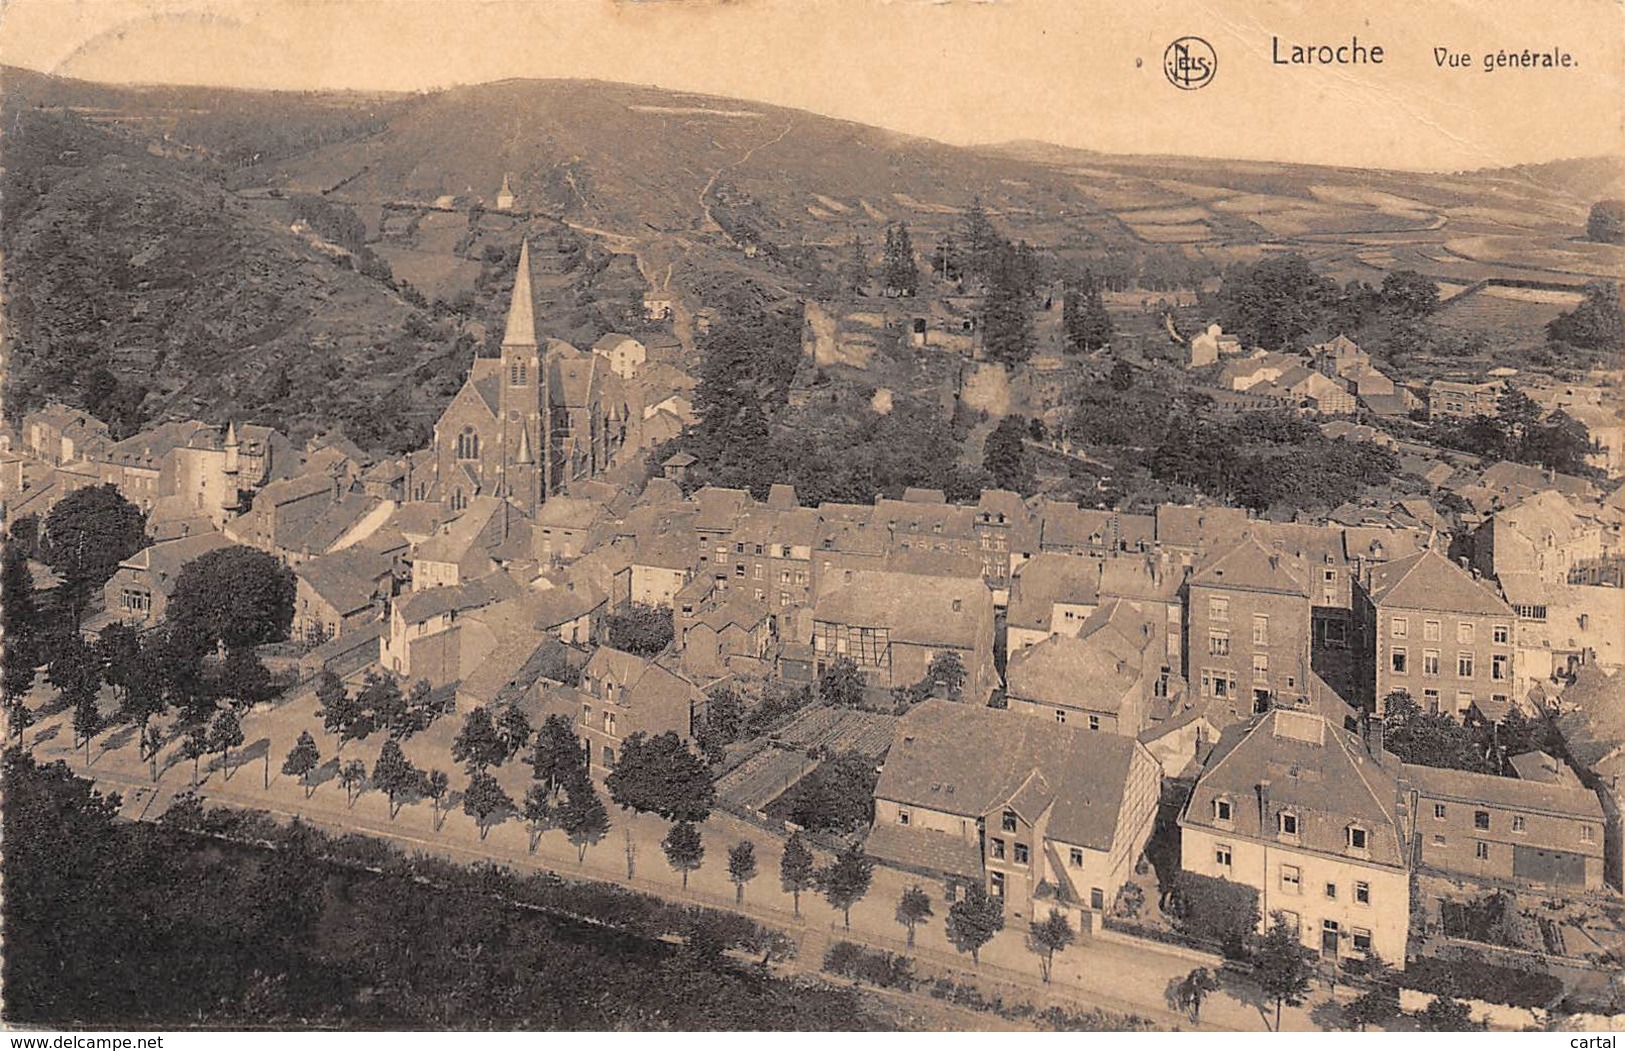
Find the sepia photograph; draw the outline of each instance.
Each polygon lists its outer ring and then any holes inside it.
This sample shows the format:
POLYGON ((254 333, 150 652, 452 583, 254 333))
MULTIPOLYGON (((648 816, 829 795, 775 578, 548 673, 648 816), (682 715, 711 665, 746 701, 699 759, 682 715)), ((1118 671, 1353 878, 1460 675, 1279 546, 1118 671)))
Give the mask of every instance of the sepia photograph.
POLYGON ((1625 13, 1622 0, 1203 0, 6 0, 0 4, 0 1021, 13 1048, 236 1048, 260 1034, 384 1042, 383 1034, 586 1032, 635 1043, 656 1032, 1103 1033, 1179 1042, 1217 1033, 1525 1033, 1548 1048, 1611 1048, 1625 1027, 1625 13))

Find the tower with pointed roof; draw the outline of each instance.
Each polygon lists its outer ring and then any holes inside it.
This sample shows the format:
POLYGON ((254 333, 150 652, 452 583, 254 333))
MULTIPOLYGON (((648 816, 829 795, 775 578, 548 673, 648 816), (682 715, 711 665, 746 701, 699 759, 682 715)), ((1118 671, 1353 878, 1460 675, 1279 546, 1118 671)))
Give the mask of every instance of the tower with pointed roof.
POLYGON ((516 200, 515 195, 510 186, 509 175, 505 171, 501 187, 496 197, 495 206, 498 211, 508 211, 514 207, 516 200))
POLYGON ((528 240, 523 242, 502 344, 498 427, 501 433, 500 494, 533 515, 551 489, 549 457, 537 453, 550 448, 548 372, 537 329, 528 240))

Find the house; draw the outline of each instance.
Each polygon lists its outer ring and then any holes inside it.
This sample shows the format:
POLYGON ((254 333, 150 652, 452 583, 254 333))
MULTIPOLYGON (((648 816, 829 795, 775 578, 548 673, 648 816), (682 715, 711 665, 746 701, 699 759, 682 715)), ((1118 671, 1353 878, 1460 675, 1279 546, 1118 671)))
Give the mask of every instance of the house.
POLYGON ((630 336, 620 333, 608 333, 598 339, 592 347, 592 352, 605 358, 614 374, 625 380, 633 379, 647 359, 647 351, 643 344, 630 336))
POLYGON ((593 637, 594 628, 605 607, 605 593, 586 584, 567 584, 527 590, 513 597, 468 611, 461 619, 458 631, 460 674, 456 696, 459 709, 467 711, 479 706, 489 707, 525 696, 539 680, 546 665, 563 657, 566 646, 584 644, 593 637))
MULTIPOLYGON (((1057 634, 1011 654, 1006 671, 1007 708, 1064 725, 1083 725, 1090 730, 1137 736, 1146 725, 1151 687, 1146 674, 1145 652, 1151 645, 1151 625, 1142 623, 1140 631, 1127 633, 1108 623, 1109 613, 1084 638, 1057 634)), ((1112 609, 1125 605, 1118 599, 1112 609)))
POLYGON ((1075 636, 1086 619, 1099 605, 1098 589, 1102 573, 1102 560, 1052 552, 1040 552, 1021 566, 1011 584, 1006 623, 1008 651, 1013 654, 1055 635, 1075 636))
POLYGON ((501 543, 513 521, 521 517, 518 509, 494 497, 478 496, 471 499, 465 508, 437 527, 434 533, 417 544, 412 555, 412 577, 414 590, 457 585, 486 575, 495 568, 494 549, 501 543))
POLYGON ((886 689, 923 682, 932 661, 940 653, 957 653, 967 675, 962 697, 971 704, 983 703, 998 683, 993 661, 994 611, 990 592, 979 578, 928 576, 880 571, 858 571, 826 585, 813 604, 813 644, 818 675, 839 657, 849 657, 875 686, 886 689))
POLYGON ((112 443, 108 426, 88 413, 51 401, 40 409, 24 417, 22 431, 24 448, 34 457, 53 465, 61 465, 88 458, 112 443))
POLYGON ((1307 696, 1310 669, 1311 607, 1305 569, 1294 556, 1266 548, 1256 536, 1249 536, 1196 571, 1187 581, 1185 678, 1203 697, 1227 701, 1238 716, 1276 704, 1293 705, 1307 696))
POLYGON ((1365 581, 1357 582, 1355 633, 1366 703, 1376 704, 1393 692, 1405 691, 1427 710, 1463 716, 1478 703, 1505 711, 1514 690, 1514 612, 1488 584, 1431 549, 1371 568, 1365 581))
POLYGON ((1508 572, 1532 574, 1544 582, 1561 585, 1569 583, 1571 572, 1581 565, 1599 560, 1603 552, 1603 533, 1600 521, 1582 514, 1571 500, 1553 488, 1530 495, 1511 506, 1493 513, 1473 534, 1473 567, 1482 573, 1496 578, 1508 572))
POLYGON ((943 880, 953 896, 966 883, 980 883, 1017 916, 1035 917, 1044 903, 1100 911, 1109 908, 1141 855, 1154 823, 1160 783, 1156 760, 1134 739, 974 705, 931 699, 913 707, 899 722, 875 790, 875 819, 864 849, 885 864, 943 880))
POLYGON ((1444 874, 1495 883, 1510 881, 1548 887, 1600 890, 1604 882, 1604 810, 1595 792, 1580 785, 1570 772, 1567 778, 1532 780, 1405 764, 1402 770, 1415 799, 1415 855, 1418 866, 1444 874))
POLYGON ((673 523, 663 530, 639 533, 629 567, 629 593, 631 602, 649 606, 672 607, 676 595, 694 578, 697 544, 696 535, 688 521, 673 523))
POLYGON ((706 585, 709 593, 702 602, 682 601, 675 616, 677 651, 685 669, 700 681, 708 681, 741 672, 764 674, 770 667, 771 649, 778 636, 777 624, 767 605, 742 588, 719 590, 710 582, 696 581, 693 586, 706 585))
POLYGON ((1500 380, 1478 383, 1439 379, 1432 382, 1427 389, 1427 407, 1429 419, 1434 420, 1446 417, 1471 417, 1480 415, 1495 417, 1499 414, 1499 401, 1506 388, 1505 382, 1500 380))
MULTIPOLYGON (((1310 348, 1310 357, 1316 369, 1328 378, 1346 377, 1361 370, 1370 369, 1371 357, 1359 345, 1344 335, 1340 334, 1328 342, 1310 348)), ((1388 393, 1392 393, 1391 384, 1388 393)))
POLYGON ((557 564, 572 561, 586 552, 596 541, 595 530, 607 523, 609 516, 606 510, 595 501, 561 494, 546 502, 537 513, 535 537, 537 542, 536 556, 542 563, 557 564))
POLYGON ((1313 712, 1277 709, 1226 729, 1205 764, 1179 819, 1182 869, 1202 876, 1239 882, 1258 890, 1262 929, 1277 914, 1299 933, 1301 943, 1327 957, 1340 958, 1374 952, 1396 967, 1406 960, 1410 905, 1409 837, 1401 802, 1399 763, 1379 746, 1313 712))
POLYGON ((294 570, 296 585, 295 604, 290 636, 311 645, 319 645, 378 619, 380 597, 387 598, 393 589, 393 560, 387 557, 363 552, 350 552, 324 556, 301 563, 294 570))
POLYGON ((670 731, 687 740, 691 738, 696 716, 703 712, 707 696, 694 683, 653 660, 645 659, 604 645, 596 650, 583 669, 579 690, 581 707, 577 727, 593 766, 606 771, 612 767, 624 739, 639 731, 654 737, 670 731))
POLYGON ((126 623, 149 625, 163 619, 180 573, 185 565, 210 552, 233 546, 232 541, 222 533, 211 531, 144 547, 122 562, 103 588, 105 608, 126 623))
POLYGON ((1597 404, 1574 404, 1562 410, 1585 427, 1595 448, 1585 459, 1588 464, 1602 470, 1611 478, 1616 478, 1625 473, 1625 422, 1619 410, 1616 397, 1613 405, 1597 404))
POLYGON ((437 688, 457 681, 463 673, 461 658, 460 620, 465 613, 520 593, 520 586, 502 572, 493 572, 479 579, 456 585, 409 591, 391 599, 385 620, 387 627, 379 639, 379 663, 398 678, 425 679, 437 688))
POLYGON ((1501 505, 1506 506, 1540 492, 1553 488, 1572 500, 1588 502, 1595 498, 1592 484, 1585 479, 1510 461, 1499 461, 1483 471, 1478 480, 1479 487, 1498 497, 1501 505))
POLYGON ((1206 329, 1190 339, 1188 346, 1187 367, 1194 369, 1215 363, 1222 357, 1235 355, 1241 353, 1242 347, 1240 340, 1235 336, 1224 333, 1218 324, 1210 324, 1206 329))
POLYGON ((1607 819, 1604 849, 1604 878, 1617 891, 1625 890, 1625 680, 1618 671, 1610 672, 1595 666, 1582 666, 1555 703, 1555 719, 1569 755, 1578 768, 1583 783, 1596 789, 1607 819))

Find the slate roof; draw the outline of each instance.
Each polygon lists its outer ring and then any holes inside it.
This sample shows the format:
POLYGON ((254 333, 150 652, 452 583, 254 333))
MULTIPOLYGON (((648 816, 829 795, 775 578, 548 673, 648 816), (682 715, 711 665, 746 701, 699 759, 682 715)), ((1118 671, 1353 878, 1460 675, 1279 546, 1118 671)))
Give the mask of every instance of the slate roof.
POLYGON ((1262 591, 1308 598, 1309 591, 1304 581, 1303 569, 1296 558, 1284 553, 1268 550, 1256 537, 1250 536, 1209 562, 1190 579, 1190 585, 1237 590, 1262 591))
MULTIPOLYGON (((1603 816, 1601 804, 1595 793, 1581 787, 1568 787, 1560 783, 1551 783, 1441 768, 1403 764, 1404 775, 1426 796, 1513 809, 1536 811, 1601 821, 1603 816)), ((1565 848, 1585 852, 1583 844, 1565 848)), ((1598 854, 1602 849, 1600 841, 1594 848, 1598 854)))
POLYGON ((992 596, 980 580, 961 577, 929 576, 879 571, 856 571, 850 584, 842 583, 825 592, 814 605, 814 620, 849 626, 888 628, 891 641, 925 646, 936 645, 974 650, 983 640, 983 631, 991 617, 992 596), (953 607, 956 601, 961 605, 957 612, 953 607))
POLYGON ((294 568, 295 574, 343 617, 367 608, 372 603, 376 590, 374 583, 356 574, 352 568, 355 558, 348 552, 309 560, 294 568))
POLYGON ((211 531, 151 545, 137 552, 123 562, 122 566, 146 570, 151 573, 160 581, 172 581, 186 564, 210 552, 237 545, 221 532, 211 531))
POLYGON ((1369 590, 1373 602, 1381 607, 1420 610, 1435 610, 1511 618, 1513 612, 1491 589, 1487 583, 1473 578, 1469 573, 1431 548, 1372 568, 1369 590))
POLYGON ((1378 764, 1354 735, 1316 714, 1278 709, 1225 729, 1196 784, 1181 820, 1183 824, 1220 830, 1235 836, 1276 841, 1276 814, 1290 808, 1299 817, 1299 848, 1326 854, 1346 856, 1346 827, 1356 822, 1367 831, 1370 861, 1400 867, 1406 862, 1396 810, 1399 763, 1378 764), (1232 821, 1227 825, 1216 824, 1213 802, 1222 796, 1231 802, 1232 821), (1261 835, 1259 784, 1268 781, 1265 833, 1261 835))
POLYGON ((1056 634, 1010 655, 1006 671, 1007 692, 1011 697, 1054 706, 1080 708, 1091 711, 1118 713, 1124 696, 1142 678, 1139 666, 1124 659, 1102 638, 1083 639, 1056 634))
POLYGON ((864 843, 864 853, 893 867, 915 872, 934 875, 939 873, 980 880, 984 871, 980 848, 975 839, 937 831, 896 824, 882 823, 871 829, 864 843))
POLYGON ((1054 603, 1096 605, 1103 563, 1099 560, 1055 552, 1041 552, 1020 566, 1011 585, 1007 622, 1009 626, 1034 630, 1049 630, 1054 603))
POLYGON ((876 798, 971 817, 981 817, 1004 806, 1021 794, 1030 806, 1045 792, 1054 792, 1047 833, 1052 840, 1107 851, 1113 843, 1133 758, 1144 748, 1131 738, 1058 724, 1012 712, 932 698, 916 706, 900 719, 876 789, 876 798), (1044 788, 1027 784, 1035 771, 1043 776, 1044 788))
POLYGON ((477 608, 519 593, 520 587, 503 573, 497 572, 457 586, 432 588, 407 593, 396 600, 396 607, 407 624, 419 623, 446 612, 477 608))

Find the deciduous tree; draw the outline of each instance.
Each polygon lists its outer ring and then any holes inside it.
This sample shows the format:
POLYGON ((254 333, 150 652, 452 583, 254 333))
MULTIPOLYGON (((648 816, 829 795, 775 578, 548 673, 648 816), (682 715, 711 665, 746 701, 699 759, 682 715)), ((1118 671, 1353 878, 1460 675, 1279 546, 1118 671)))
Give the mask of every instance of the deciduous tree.
POLYGON ((799 831, 794 831, 787 840, 781 858, 780 878, 782 888, 793 895, 794 916, 800 919, 799 901, 801 893, 815 886, 815 860, 799 831))
POLYGON ((728 869, 729 877, 736 887, 736 903, 743 903, 744 897, 745 885, 756 877, 758 870, 754 846, 751 841, 745 840, 728 849, 728 869))
POLYGON ((225 772, 225 777, 228 781, 234 771, 230 761, 231 749, 243 745, 245 737, 239 719, 233 710, 226 708, 217 713, 208 732, 209 748, 210 752, 220 752, 222 756, 222 765, 225 772))
POLYGON ((241 545, 211 551, 184 565, 179 573, 167 609, 167 618, 184 632, 208 646, 219 642, 229 650, 249 648, 286 639, 292 622, 296 584, 292 570, 267 553, 241 545))
POLYGON ((432 802, 432 821, 435 832, 439 830, 444 816, 443 803, 449 790, 449 776, 443 771, 436 769, 428 772, 424 779, 424 790, 432 802))
POLYGON ((1075 940, 1076 932, 1065 914, 1052 909, 1045 919, 1031 921, 1029 932, 1030 943, 1034 952, 1038 954, 1041 962, 1043 981, 1048 984, 1051 979, 1054 955, 1063 951, 1075 940))
POLYGON ((818 692, 824 702, 836 707, 854 708, 861 706, 866 691, 862 674, 853 660, 845 656, 839 656, 828 664, 818 680, 818 692))
POLYGON ((147 544, 144 515, 111 484, 75 490, 53 506, 46 518, 41 539, 41 556, 61 577, 63 592, 76 618, 91 594, 102 587, 115 573, 120 563, 147 544))
POLYGON ((535 738, 532 759, 533 778, 544 784, 550 793, 555 795, 574 779, 585 774, 585 761, 582 743, 575 733, 568 718, 558 714, 547 715, 535 738))
POLYGON ((390 818, 393 820, 405 798, 419 789, 423 782, 422 773, 407 759, 397 740, 389 739, 384 742, 373 768, 372 783, 388 797, 390 818))
POLYGON ((491 766, 500 765, 509 755, 506 744, 496 727, 489 710, 480 705, 470 711, 452 744, 451 755, 454 761, 463 764, 470 773, 484 773, 491 766))
POLYGON ((578 863, 582 863, 588 848, 602 840, 611 828, 608 812, 590 779, 583 777, 566 784, 566 800, 559 812, 559 823, 578 850, 578 863))
POLYGON ((494 820, 514 809, 514 803, 493 776, 482 769, 473 774, 464 793, 463 806, 464 813, 476 819, 481 839, 485 839, 494 820))
POLYGON ((341 785, 345 788, 347 796, 347 805, 352 807, 362 790, 366 779, 366 771, 364 763, 359 759, 353 759, 343 763, 339 768, 338 777, 341 785))
POLYGON ((309 780, 309 775, 321 765, 321 754, 312 735, 307 731, 302 731, 295 744, 290 750, 281 768, 283 774, 297 777, 304 788, 307 800, 313 793, 314 787, 309 780))
POLYGON ((950 907, 946 922, 946 931, 950 940, 959 951, 971 953, 974 966, 979 966, 979 951, 1005 924, 1003 901, 988 894, 979 881, 969 885, 964 896, 950 907))
POLYGON ((1300 1006, 1308 992, 1312 971, 1307 958, 1308 952, 1301 943, 1298 933, 1277 912, 1269 929, 1260 941, 1253 954, 1254 976, 1265 996, 1275 1003, 1275 1030, 1280 1031, 1282 1005, 1300 1006))
POLYGON ((1031 496, 1036 484, 1032 457, 1026 445, 1029 427, 1026 417, 1016 415, 1004 416, 984 441, 983 450, 983 469, 987 472, 994 487, 1031 496))
POLYGON ((522 815, 527 825, 529 833, 528 851, 535 853, 540 838, 552 821, 554 816, 551 801, 551 793, 545 785, 533 782, 527 789, 522 806, 522 815))
POLYGON ((611 799, 625 809, 657 814, 669 821, 697 823, 705 821, 715 800, 715 790, 706 762, 691 751, 675 733, 671 731, 652 737, 641 731, 624 739, 614 767, 605 781, 611 799))
POLYGON ((844 928, 850 929, 850 909, 867 894, 872 881, 874 861, 865 855, 860 844, 854 843, 841 851, 830 864, 818 869, 816 876, 817 885, 831 906, 842 911, 844 928))
POLYGON ((662 848, 671 867, 681 873, 682 886, 686 889, 690 872, 700 867, 704 856, 704 849, 701 834, 697 826, 687 821, 677 821, 670 828, 662 841, 662 848))
POLYGON ((907 929, 907 945, 911 950, 914 946, 917 926, 933 915, 931 900, 917 883, 906 889, 900 897, 895 913, 895 920, 907 929))

